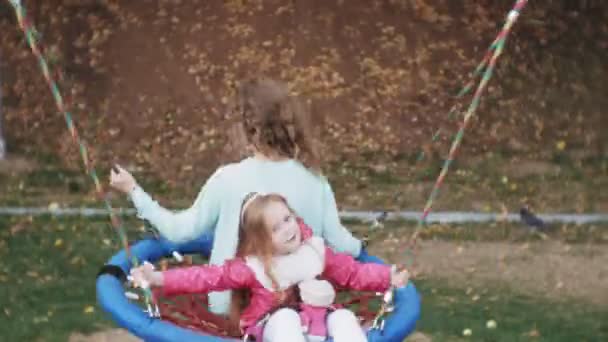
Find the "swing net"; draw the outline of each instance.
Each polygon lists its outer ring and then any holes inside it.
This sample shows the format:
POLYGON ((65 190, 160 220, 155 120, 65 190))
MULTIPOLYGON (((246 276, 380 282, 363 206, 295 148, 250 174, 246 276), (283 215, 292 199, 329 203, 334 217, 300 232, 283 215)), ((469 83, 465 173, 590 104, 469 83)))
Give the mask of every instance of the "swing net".
MULTIPOLYGON (((416 241, 437 196, 463 138, 464 133, 480 102, 483 93, 491 77, 498 58, 503 51, 506 39, 521 10, 526 6, 528 0, 517 0, 508 15, 505 23, 480 63, 471 75, 471 79, 455 97, 460 100, 473 89, 477 78, 480 79, 469 106, 464 114, 464 118, 456 135, 443 166, 427 201, 417 227, 411 236, 405 250, 411 260, 411 269, 415 264, 415 255, 416 241)), ((103 203, 108 212, 111 223, 133 268, 141 263, 131 252, 124 226, 112 206, 90 160, 86 144, 80 137, 68 107, 63 98, 53 73, 46 59, 34 27, 27 16, 26 11, 20 0, 8 0, 13 6, 20 26, 33 53, 37 59, 42 73, 50 89, 58 109, 64 118, 74 144, 78 147, 85 171, 90 177, 95 187, 96 194, 103 203)), ((164 320, 185 328, 217 336, 240 337, 238 333, 231 333, 226 319, 210 312, 206 295, 184 295, 168 297, 161 296, 161 292, 143 289, 144 300, 151 316, 159 316, 164 320), (156 313, 151 310, 151 304, 157 308, 156 313)), ((382 302, 377 293, 357 293, 337 288, 339 305, 352 309, 364 325, 390 312, 387 301, 382 302)), ((192 264, 192 258, 187 256, 185 260, 175 257, 181 262, 171 263, 168 258, 159 262, 161 269, 192 264)), ((450 117, 458 106, 456 105, 450 111, 450 117)))
MULTIPOLYGON (((154 291, 154 295, 158 298, 158 303, 160 314, 163 320, 168 321, 176 325, 196 331, 216 336, 232 337, 241 338, 241 334, 230 327, 228 321, 222 316, 216 315, 208 310, 208 299, 206 294, 186 295, 179 295, 167 297, 162 296, 160 291, 154 291)), ((343 289, 337 289, 337 306, 342 307, 346 307, 353 310, 363 326, 369 326, 377 313, 372 309, 379 306, 379 302, 378 295, 374 293, 360 292, 354 292, 343 289)), ((175 267, 192 265, 192 258, 188 257, 180 263, 172 263, 168 260, 163 260, 160 264, 161 269, 166 269, 170 267, 175 267)))

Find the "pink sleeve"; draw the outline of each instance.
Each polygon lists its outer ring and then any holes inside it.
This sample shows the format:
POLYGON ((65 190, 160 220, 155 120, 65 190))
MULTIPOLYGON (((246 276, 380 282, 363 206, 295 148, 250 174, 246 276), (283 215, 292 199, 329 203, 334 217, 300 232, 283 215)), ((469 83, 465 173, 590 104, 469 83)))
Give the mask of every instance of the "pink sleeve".
POLYGON ((343 288, 361 291, 385 291, 390 287, 391 275, 391 266, 372 263, 359 263, 350 255, 343 253, 336 253, 326 246, 325 253, 325 268, 323 275, 326 279, 343 288))
POLYGON ((171 269, 163 272, 163 293, 168 296, 176 294, 197 293, 204 293, 214 291, 220 291, 241 288, 251 287, 255 280, 255 276, 252 270, 240 259, 227 261, 222 265, 209 265, 188 267, 171 269))

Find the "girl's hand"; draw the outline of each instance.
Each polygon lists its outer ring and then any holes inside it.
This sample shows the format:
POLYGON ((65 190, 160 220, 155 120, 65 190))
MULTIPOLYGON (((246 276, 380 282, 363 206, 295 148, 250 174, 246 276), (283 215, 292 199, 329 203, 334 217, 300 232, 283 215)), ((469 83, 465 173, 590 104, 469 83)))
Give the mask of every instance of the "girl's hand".
POLYGON ((152 286, 155 287, 162 286, 163 282, 162 272, 154 271, 154 266, 147 262, 143 262, 145 263, 141 266, 131 269, 130 274, 131 281, 135 287, 148 288, 152 286))
POLYGON ((391 279, 391 285, 394 287, 402 287, 406 285, 408 283, 410 276, 409 272, 406 270, 404 270, 398 273, 396 271, 392 272, 391 279))
POLYGON ((110 179, 110 186, 115 189, 123 193, 128 194, 138 185, 134 177, 127 171, 118 165, 117 165, 111 170, 110 179))

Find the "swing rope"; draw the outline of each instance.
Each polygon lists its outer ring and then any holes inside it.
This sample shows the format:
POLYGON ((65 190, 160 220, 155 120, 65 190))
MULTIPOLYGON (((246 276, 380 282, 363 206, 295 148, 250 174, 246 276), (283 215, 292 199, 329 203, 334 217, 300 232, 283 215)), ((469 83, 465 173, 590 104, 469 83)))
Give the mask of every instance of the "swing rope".
MULTIPOLYGON (((458 149, 463 139, 465 130, 476 111, 479 105, 481 97, 493 73, 498 58, 502 53, 508 36, 521 11, 527 3, 527 0, 516 0, 515 4, 507 16, 506 22, 497 36, 488 49, 482 60, 471 74, 469 82, 466 83, 455 98, 460 99, 470 92, 474 85, 475 80, 480 74, 482 76, 474 95, 458 131, 454 138, 446 160, 430 194, 418 223, 417 227, 408 240, 405 250, 406 257, 411 259, 410 269, 414 270, 416 257, 415 252, 418 237, 425 224, 432 207, 446 176, 450 166, 455 158, 458 149)), ((385 293, 382 304, 374 320, 373 328, 378 328, 382 330, 384 321, 384 316, 391 311, 393 295, 392 288, 385 293)), ((452 118, 458 107, 457 103, 448 111, 448 118, 452 118)), ((436 141, 440 133, 440 129, 432 136, 432 141, 436 141)), ((417 160, 420 161, 424 156, 422 153, 417 160)))
MULTIPOLYGON (((454 99, 458 100, 462 98, 469 93, 475 84, 475 80, 483 71, 493 54, 494 49, 495 49, 499 38, 497 37, 487 50, 486 54, 482 60, 477 66, 473 72, 469 76, 470 80, 465 84, 454 98, 454 99)), ((453 119, 457 111, 460 107, 460 103, 456 102, 450 109, 447 116, 449 120, 453 119)), ((433 143, 440 139, 441 133, 441 127, 432 135, 431 142, 433 143)), ((417 158, 416 162, 422 161, 425 157, 425 152, 421 151, 417 158)))
MULTIPOLYGON (((37 32, 28 17, 26 13, 25 7, 21 4, 21 0, 9 0, 15 10, 19 26, 23 32, 30 47, 33 53, 38 60, 39 66, 50 89, 56 104, 58 111, 63 114, 67 127, 71 135, 73 143, 78 147, 85 171, 91 178, 95 186, 96 196, 103 201, 105 208, 109 214, 111 223, 118 235, 119 239, 125 250, 127 258, 131 259, 132 266, 138 266, 139 262, 135 255, 131 253, 125 229, 121 219, 116 214, 111 204, 109 199, 105 194, 104 188, 97 175, 94 165, 90 162, 88 150, 84 141, 79 135, 70 111, 69 111, 55 79, 51 73, 51 69, 43 54, 36 38, 37 32)), ((144 289, 144 293, 147 303, 155 301, 149 289, 144 289)))
MULTIPOLYGON (((454 138, 446 160, 428 198, 416 229, 408 241, 412 249, 416 246, 416 242, 421 230, 426 225, 426 220, 439 193, 439 190, 456 155, 458 149, 463 139, 465 131, 469 124, 470 120, 476 112, 485 89, 492 76, 497 60, 502 53, 508 36, 520 13, 529 0, 517 0, 508 15, 506 21, 498 35, 489 48, 484 57, 471 75, 471 79, 461 90, 456 97, 458 99, 466 95, 473 88, 475 77, 482 75, 473 97, 458 131, 454 138)), ((450 111, 450 116, 456 111, 456 105, 450 111)))
MULTIPOLYGON (((409 267, 412 271, 415 266, 415 250, 417 246, 417 239, 424 225, 446 176, 450 166, 455 158, 458 149, 463 139, 465 130, 476 111, 479 105, 481 97, 493 73, 498 57, 502 54, 507 37, 512 27, 516 21, 520 12, 527 4, 527 0, 516 0, 512 9, 508 14, 507 19, 501 30, 495 39, 491 44, 482 60, 471 74, 470 79, 454 98, 460 99, 469 93, 475 84, 475 80, 480 74, 482 76, 474 95, 458 131, 454 138, 447 158, 444 163, 441 171, 435 183, 425 206, 417 227, 408 240, 405 250, 406 257, 408 257, 412 260, 409 267)), ((385 294, 379 310, 374 319, 372 328, 382 330, 385 316, 392 311, 393 289, 389 289, 385 294)), ((451 107, 448 113, 448 118, 451 119, 459 107, 457 103, 451 107)), ((432 142, 438 140, 441 130, 439 129, 432 135, 432 142)), ((424 151, 418 156, 417 161, 421 161, 424 157, 424 151)))

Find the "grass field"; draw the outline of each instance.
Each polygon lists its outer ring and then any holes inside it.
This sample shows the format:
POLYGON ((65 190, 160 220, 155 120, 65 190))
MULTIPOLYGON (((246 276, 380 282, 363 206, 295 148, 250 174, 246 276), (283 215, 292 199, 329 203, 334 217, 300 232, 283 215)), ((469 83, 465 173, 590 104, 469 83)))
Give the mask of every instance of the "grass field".
MULTIPOLYGON (((0 336, 7 341, 67 341, 69 335, 75 332, 91 332, 115 326, 96 305, 94 285, 96 271, 119 248, 107 221, 100 219, 38 217, 30 218, 2 217, 0 221, 0 257, 3 261, 0 267, 0 316, 0 336)), ((565 300, 551 300, 536 298, 511 288, 462 287, 430 278, 415 281, 423 296, 423 311, 418 330, 437 341, 455 341, 464 340, 489 341, 608 341, 608 308, 565 300), (496 328, 490 329, 485 326, 490 319, 496 321, 496 328), (463 336, 464 329, 470 329, 472 334, 468 337, 463 336)), ((128 220, 131 239, 137 239, 139 222, 128 220)))

